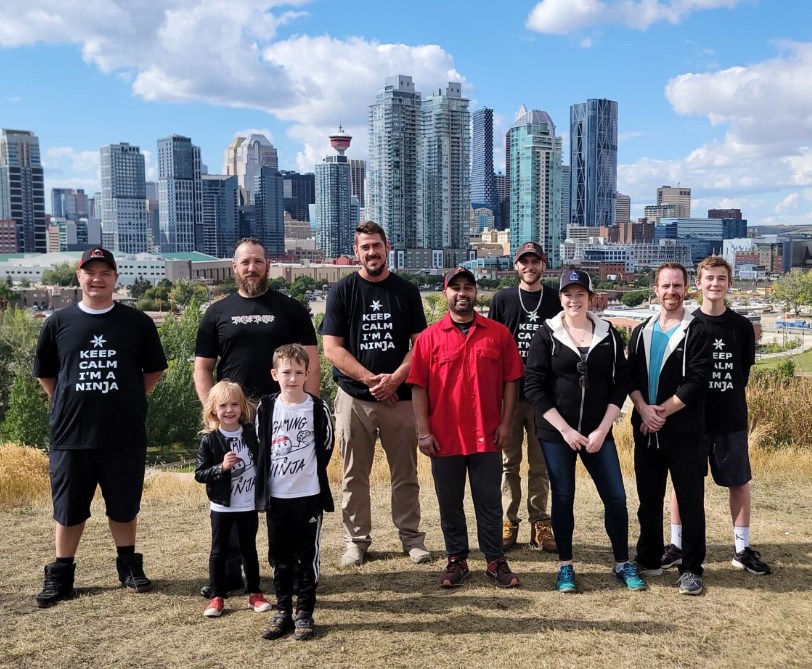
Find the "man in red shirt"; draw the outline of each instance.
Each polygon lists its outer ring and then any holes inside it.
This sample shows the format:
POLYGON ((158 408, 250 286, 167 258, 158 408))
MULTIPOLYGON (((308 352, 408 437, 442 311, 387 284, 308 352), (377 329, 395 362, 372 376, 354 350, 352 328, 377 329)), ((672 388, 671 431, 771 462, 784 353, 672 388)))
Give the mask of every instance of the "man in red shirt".
POLYGON ((502 546, 501 485, 502 460, 501 449, 510 441, 512 416, 516 401, 518 380, 523 376, 523 365, 512 334, 505 326, 476 314, 474 308, 477 294, 475 276, 468 270, 459 266, 446 274, 444 293, 450 309, 442 320, 421 333, 415 343, 407 382, 413 386, 412 398, 418 432, 419 451, 432 458, 432 469, 448 560, 440 582, 442 587, 458 587, 469 574, 467 560, 469 549, 466 520, 463 503, 467 473, 469 479, 476 518, 479 547, 487 561, 487 574, 499 587, 516 587, 520 579, 509 569, 502 546))

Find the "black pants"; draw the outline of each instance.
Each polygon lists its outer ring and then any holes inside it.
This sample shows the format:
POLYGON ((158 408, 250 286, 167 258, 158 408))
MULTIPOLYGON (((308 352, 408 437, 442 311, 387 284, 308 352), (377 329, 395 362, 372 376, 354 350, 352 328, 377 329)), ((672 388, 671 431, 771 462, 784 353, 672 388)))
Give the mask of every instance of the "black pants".
POLYGON ((227 594, 229 582, 226 578, 226 564, 231 544, 232 531, 236 529, 240 554, 245 570, 247 592, 252 593, 260 592, 259 566, 256 548, 256 535, 258 528, 258 515, 256 511, 234 512, 211 511, 212 544, 209 561, 209 576, 213 597, 223 597, 227 594))
POLYGON ((635 451, 634 462, 639 505, 638 516, 640 528, 636 560, 642 567, 659 567, 664 550, 663 511, 667 478, 670 473, 679 506, 682 521, 683 559, 679 572, 690 571, 700 576, 703 572, 702 564, 706 554, 704 495, 704 476, 706 460, 701 437, 692 440, 665 442, 661 436, 657 441, 654 434, 650 437, 634 431, 635 451))
POLYGON ((323 515, 319 495, 289 499, 273 498, 266 514, 268 533, 268 559, 274 573, 273 579, 277 603, 277 610, 292 613, 294 588, 297 565, 299 589, 296 610, 312 614, 316 601, 316 590, 320 573, 320 537, 323 515))
POLYGON ((504 555, 502 547, 502 509, 501 498, 502 456, 500 452, 432 458, 432 471, 440 513, 441 524, 448 557, 454 556, 466 559, 469 553, 469 545, 466 518, 463 505, 467 473, 470 484, 476 519, 478 544, 488 562, 504 555))

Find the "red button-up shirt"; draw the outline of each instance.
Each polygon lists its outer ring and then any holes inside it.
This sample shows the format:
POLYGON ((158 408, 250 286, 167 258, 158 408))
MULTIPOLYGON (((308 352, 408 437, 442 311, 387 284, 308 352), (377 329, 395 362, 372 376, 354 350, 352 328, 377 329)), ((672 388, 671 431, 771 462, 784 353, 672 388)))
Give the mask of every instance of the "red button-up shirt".
POLYGON ((463 336, 447 312, 443 319, 421 332, 414 345, 408 383, 424 388, 428 394, 430 430, 439 444, 438 456, 465 455, 499 450, 494 443, 495 432, 500 422, 504 383, 517 380, 523 376, 523 365, 513 336, 505 326, 477 314, 467 334, 463 336))

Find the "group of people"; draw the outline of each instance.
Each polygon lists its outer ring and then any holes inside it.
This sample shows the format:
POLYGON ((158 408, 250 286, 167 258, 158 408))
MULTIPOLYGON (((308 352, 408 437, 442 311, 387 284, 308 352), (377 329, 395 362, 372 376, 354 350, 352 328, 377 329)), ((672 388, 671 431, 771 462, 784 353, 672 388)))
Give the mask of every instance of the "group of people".
MULTIPOLYGON (((613 326, 588 311, 593 285, 587 273, 572 268, 561 273, 558 294, 541 284, 546 257, 535 241, 520 245, 513 260, 520 285, 496 293, 487 319, 476 311, 477 277, 462 266, 447 273, 443 284, 449 312, 428 328, 417 288, 389 270, 390 247, 383 229, 372 221, 357 226, 354 249, 361 268, 336 284, 329 293, 320 334, 338 389, 333 412, 319 397, 320 373, 316 331, 304 305, 268 288, 268 263, 262 241, 248 237, 237 244, 232 264, 238 291, 210 306, 201 319, 195 349, 194 380, 204 424, 195 473, 209 496, 212 539, 204 616, 220 616, 228 593, 243 590, 253 611, 275 610, 263 637, 312 639, 323 513, 334 509, 326 472, 335 441, 343 460, 341 511, 345 547, 339 563, 345 568, 363 565, 372 543, 370 476, 378 440, 387 459, 391 480, 391 516, 404 552, 416 565, 432 560, 422 531, 416 451, 430 457, 447 561, 438 583, 445 588, 460 586, 469 575, 469 540, 463 500, 468 479, 486 576, 506 589, 520 584, 505 555, 518 542, 523 444, 528 461, 527 506, 531 548, 558 553, 561 562, 555 588, 574 593, 573 540, 576 459, 580 457, 600 495, 615 563, 612 575, 631 590, 645 590, 646 578, 678 565, 680 593, 701 594, 705 545, 704 480, 708 464, 716 483, 730 488, 735 541, 733 565, 761 575, 771 571, 749 544, 750 495, 745 386, 755 356, 752 324, 723 304, 732 279, 730 267, 721 258, 708 258, 696 268, 703 306, 692 315, 683 306, 689 281, 682 265, 664 263, 654 274, 654 289, 662 308, 633 331, 628 349, 613 326), (627 502, 611 427, 629 396, 632 402, 640 533, 635 560, 629 560, 627 502), (256 539, 259 512, 265 512, 276 602, 273 607, 260 590, 256 539), (662 513, 668 474, 673 480, 671 542, 664 544, 662 513)), ((118 271, 112 253, 96 247, 84 253, 77 270, 83 301, 56 313, 44 323, 37 346, 34 373, 52 400, 50 463, 55 522, 55 560, 45 567, 44 587, 35 599, 41 608, 74 596, 75 556, 96 486, 101 488, 116 549, 119 582, 132 593, 152 587, 134 544, 145 470, 145 397, 167 366, 155 326, 146 315, 112 301, 118 271)))

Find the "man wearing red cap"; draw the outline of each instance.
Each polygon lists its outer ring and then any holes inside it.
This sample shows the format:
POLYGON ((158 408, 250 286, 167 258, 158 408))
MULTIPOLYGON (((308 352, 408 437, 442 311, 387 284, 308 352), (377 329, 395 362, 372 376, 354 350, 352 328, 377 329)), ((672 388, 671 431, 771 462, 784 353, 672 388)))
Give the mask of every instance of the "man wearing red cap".
MULTIPOLYGON (((552 531, 550 514, 547 509, 550 487, 546 464, 535 430, 534 408, 525 398, 523 381, 520 381, 518 399, 513 414, 512 437, 503 450, 502 502, 503 514, 503 546, 506 551, 516 545, 519 529, 519 510, 521 499, 521 481, 520 470, 525 432, 527 436, 528 477, 527 482, 527 508, 530 534, 529 548, 556 553, 557 547, 552 531)), ((561 303, 554 291, 544 289, 540 279, 546 267, 544 249, 537 243, 529 241, 519 245, 514 258, 514 265, 520 282, 518 287, 505 288, 494 295, 488 317, 506 326, 512 332, 524 364, 534 334, 545 321, 561 311, 561 303)))
POLYGON ((501 538, 501 449, 509 442, 518 381, 523 375, 522 362, 510 331, 501 324, 478 315, 474 309, 477 291, 474 275, 461 266, 446 274, 444 291, 449 310, 441 321, 423 331, 415 342, 407 383, 412 385, 413 406, 417 425, 419 450, 430 458, 448 559, 439 584, 447 588, 461 585, 469 573, 467 561, 469 550, 467 527, 463 503, 467 474, 475 510, 479 546, 487 562, 486 575, 501 587, 516 587, 520 580, 510 569, 504 555, 501 538))
POLYGON ((121 586, 134 593, 150 589, 151 581, 144 575, 142 554, 135 552, 136 526, 143 486, 146 457, 146 395, 155 385, 168 365, 154 323, 147 315, 112 300, 118 275, 114 255, 101 247, 85 250, 76 273, 82 293, 82 302, 54 313, 43 325, 35 352, 34 374, 51 400, 49 459, 55 527, 56 560, 45 567, 44 589, 35 598, 40 608, 74 596, 75 557, 97 485, 104 496, 110 531, 117 549, 116 565, 121 586))

